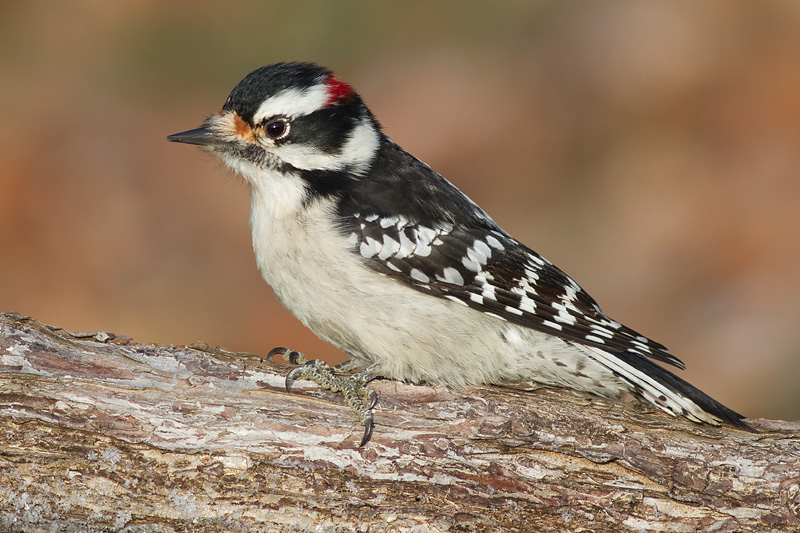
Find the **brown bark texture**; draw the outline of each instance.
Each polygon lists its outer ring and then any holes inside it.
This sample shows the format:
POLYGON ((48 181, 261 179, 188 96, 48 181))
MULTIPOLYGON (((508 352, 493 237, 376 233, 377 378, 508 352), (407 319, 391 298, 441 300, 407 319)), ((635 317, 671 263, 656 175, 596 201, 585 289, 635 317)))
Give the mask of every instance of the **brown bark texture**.
POLYGON ((290 394, 284 388, 285 365, 196 343, 188 347, 138 344, 128 338, 104 332, 71 333, 13 313, 0 314, 0 531, 750 531, 797 531, 800 527, 800 428, 799 422, 749 420, 762 433, 752 434, 731 428, 696 425, 661 413, 638 401, 610 402, 559 389, 483 387, 460 391, 386 381, 372 383, 379 396, 372 442, 359 449, 362 427, 340 397, 308 381, 298 381, 290 394))

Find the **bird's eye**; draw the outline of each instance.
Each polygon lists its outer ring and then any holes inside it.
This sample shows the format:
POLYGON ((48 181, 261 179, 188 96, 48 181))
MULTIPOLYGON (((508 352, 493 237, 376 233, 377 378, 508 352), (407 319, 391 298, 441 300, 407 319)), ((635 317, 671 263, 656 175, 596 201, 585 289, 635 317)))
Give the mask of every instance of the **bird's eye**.
POLYGON ((276 118, 269 121, 264 125, 264 131, 269 138, 273 140, 279 140, 284 138, 289 134, 290 124, 288 119, 282 117, 280 118, 276 118))

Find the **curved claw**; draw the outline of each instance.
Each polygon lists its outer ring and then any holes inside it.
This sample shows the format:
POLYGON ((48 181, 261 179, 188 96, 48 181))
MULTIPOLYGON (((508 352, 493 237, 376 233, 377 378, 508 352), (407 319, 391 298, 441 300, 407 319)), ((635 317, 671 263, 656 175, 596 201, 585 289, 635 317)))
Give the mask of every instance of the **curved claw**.
POLYGON ((284 358, 288 358, 288 362, 293 365, 301 364, 299 359, 304 356, 299 352, 287 348, 281 347, 274 348, 267 354, 266 359, 270 361, 276 355, 280 355, 284 357, 284 358))
POLYGON ((274 356, 279 354, 281 355, 285 354, 290 351, 289 350, 285 348, 281 347, 276 347, 269 351, 269 352, 266 357, 267 361, 271 361, 274 356))
POLYGON ((364 422, 365 428, 365 432, 359 447, 363 447, 370 441, 373 430, 374 423, 373 422, 373 418, 371 414, 364 422))
POLYGON ((377 404, 378 400, 378 396, 376 392, 375 391, 370 389, 369 392, 369 398, 370 402, 368 408, 368 410, 372 410, 377 404))
POLYGON ((290 371, 287 375, 285 379, 285 385, 287 392, 291 392, 291 388, 293 384, 298 378, 299 375, 303 373, 304 367, 302 366, 298 366, 290 371))
POLYGON ((331 368, 324 361, 318 360, 305 361, 305 357, 301 353, 281 348, 275 348, 268 354, 268 359, 277 354, 287 355, 291 363, 296 363, 299 358, 306 363, 295 367, 289 371, 285 378, 285 387, 288 393, 297 379, 308 379, 331 391, 342 393, 348 406, 357 414, 364 425, 364 434, 359 447, 365 446, 371 439, 374 427, 374 421, 372 410, 378 403, 378 394, 366 386, 370 379, 365 379, 365 373, 348 376, 337 374, 337 368, 331 368), (368 406, 364 404, 366 399, 368 406))

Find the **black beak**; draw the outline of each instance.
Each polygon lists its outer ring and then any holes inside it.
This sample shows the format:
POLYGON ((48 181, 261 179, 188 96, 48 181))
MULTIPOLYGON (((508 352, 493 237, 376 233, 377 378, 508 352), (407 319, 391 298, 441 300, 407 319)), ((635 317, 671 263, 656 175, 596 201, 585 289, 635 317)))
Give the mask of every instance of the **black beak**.
POLYGON ((213 132, 205 126, 199 128, 167 136, 167 141, 182 143, 205 146, 216 144, 218 141, 213 132))

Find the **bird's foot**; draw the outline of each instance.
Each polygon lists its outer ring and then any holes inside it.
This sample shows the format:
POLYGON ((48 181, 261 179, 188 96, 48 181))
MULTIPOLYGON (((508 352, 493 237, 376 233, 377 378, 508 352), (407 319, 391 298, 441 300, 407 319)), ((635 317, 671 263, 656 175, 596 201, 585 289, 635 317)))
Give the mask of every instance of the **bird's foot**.
POLYGON ((287 374, 285 383, 287 391, 291 391, 292 384, 299 379, 308 379, 329 390, 342 393, 346 403, 358 416, 365 428, 364 436, 359 446, 362 447, 368 443, 371 437, 374 425, 372 410, 377 403, 377 395, 367 384, 377 376, 370 369, 350 375, 343 375, 358 367, 351 359, 333 367, 321 360, 309 360, 301 353, 284 348, 274 348, 267 356, 268 361, 279 354, 291 364, 301 365, 293 369, 287 374))

